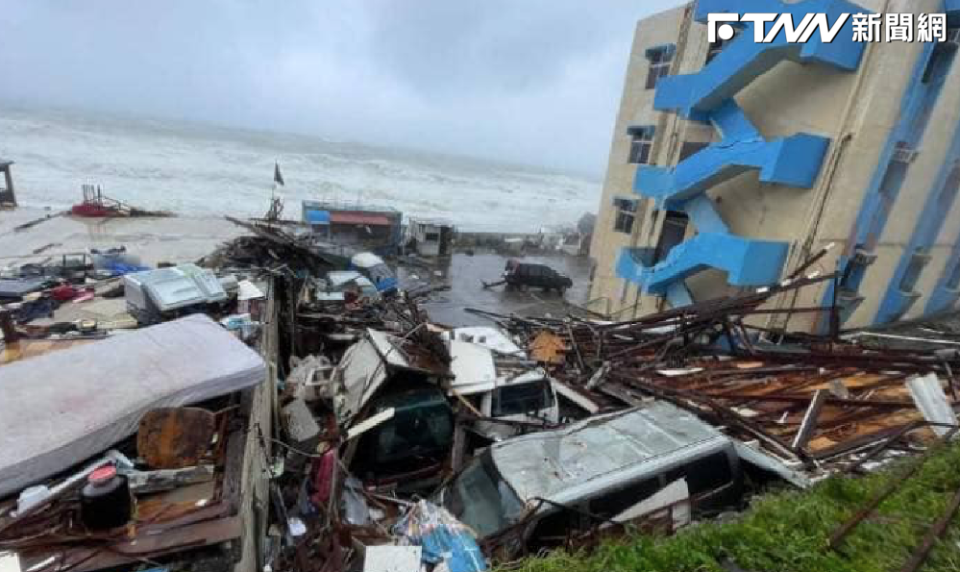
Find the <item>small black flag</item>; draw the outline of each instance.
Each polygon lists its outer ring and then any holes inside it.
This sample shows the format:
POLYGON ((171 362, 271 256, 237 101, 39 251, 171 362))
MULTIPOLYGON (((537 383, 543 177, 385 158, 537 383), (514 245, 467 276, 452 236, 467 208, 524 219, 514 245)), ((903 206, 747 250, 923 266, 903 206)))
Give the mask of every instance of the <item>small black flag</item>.
POLYGON ((277 185, 283 186, 285 185, 283 177, 280 170, 278 162, 275 162, 275 166, 274 181, 277 185))

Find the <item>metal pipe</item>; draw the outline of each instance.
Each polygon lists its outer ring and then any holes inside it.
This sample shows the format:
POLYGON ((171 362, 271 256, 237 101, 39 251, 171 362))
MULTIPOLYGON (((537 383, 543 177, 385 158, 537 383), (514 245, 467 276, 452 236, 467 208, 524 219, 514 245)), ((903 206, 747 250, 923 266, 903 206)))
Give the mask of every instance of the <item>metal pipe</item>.
POLYGON ((931 458, 932 454, 942 446, 957 432, 959 428, 955 427, 938 439, 900 475, 890 479, 887 485, 882 489, 859 511, 850 519, 843 524, 831 534, 828 546, 835 551, 853 529, 869 516, 887 498, 896 491, 911 477, 918 471, 925 462, 931 458))
POLYGON ((921 567, 935 543, 944 533, 960 507, 960 489, 958 489, 945 512, 926 533, 920 546, 916 549, 908 560, 901 569, 901 572, 914 572, 921 567))

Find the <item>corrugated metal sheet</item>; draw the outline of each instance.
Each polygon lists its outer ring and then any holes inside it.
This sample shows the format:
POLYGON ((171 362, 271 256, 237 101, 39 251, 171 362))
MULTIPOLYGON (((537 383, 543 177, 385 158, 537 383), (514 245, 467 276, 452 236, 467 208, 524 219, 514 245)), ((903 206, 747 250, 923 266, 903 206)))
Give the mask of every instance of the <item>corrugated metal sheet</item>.
MULTIPOLYGON (((915 376, 907 379, 907 385, 914 401, 926 420, 931 422, 952 425, 957 424, 957 418, 943 389, 941 381, 934 372, 925 376, 915 376)), ((942 436, 948 433, 950 429, 946 427, 933 427, 932 429, 937 435, 942 436)))
POLYGON ((665 402, 654 402, 648 406, 588 419, 560 430, 531 434, 493 445, 491 451, 495 463, 502 476, 525 502, 538 497, 560 502, 576 499, 585 489, 599 490, 625 482, 634 474, 638 475, 659 470, 671 463, 730 446, 730 441, 716 429, 691 414, 665 402))
POLYGON ((329 221, 334 224, 351 224, 381 226, 391 226, 391 221, 387 216, 379 214, 351 212, 333 212, 329 214, 329 221))

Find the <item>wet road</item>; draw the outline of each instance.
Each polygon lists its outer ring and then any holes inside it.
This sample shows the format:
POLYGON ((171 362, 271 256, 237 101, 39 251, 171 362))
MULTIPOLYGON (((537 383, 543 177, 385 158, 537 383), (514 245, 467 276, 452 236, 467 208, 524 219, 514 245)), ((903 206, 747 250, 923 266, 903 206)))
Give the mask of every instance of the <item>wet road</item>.
POLYGON ((507 290, 503 285, 487 289, 483 288, 482 281, 491 282, 499 280, 509 257, 492 253, 483 253, 472 256, 464 254, 456 254, 448 260, 440 262, 432 270, 416 267, 399 268, 398 273, 401 284, 406 285, 418 281, 426 281, 432 272, 439 271, 443 276, 432 276, 432 283, 449 282, 451 290, 435 294, 423 305, 433 321, 450 326, 490 325, 490 321, 464 311, 465 308, 475 308, 503 314, 513 313, 521 315, 562 317, 571 311, 567 303, 580 304, 586 301, 588 291, 589 263, 588 258, 572 257, 560 254, 544 256, 526 256, 518 259, 523 262, 544 264, 570 277, 574 284, 563 297, 555 291, 545 292, 538 289, 518 290, 507 290))
MULTIPOLYGON (((109 248, 123 245, 147 266, 155 266, 161 261, 177 263, 195 260, 209 253, 222 243, 244 233, 242 229, 222 219, 178 217, 174 218, 80 219, 69 217, 55 217, 24 230, 15 230, 16 226, 54 213, 37 209, 21 209, 0 212, 0 267, 40 261, 67 253, 84 252, 91 248, 109 248)), ((425 282, 450 284, 451 290, 434 294, 424 306, 434 321, 452 326, 489 325, 491 321, 464 311, 465 308, 475 308, 503 314, 562 317, 572 311, 565 301, 575 304, 583 304, 588 296, 589 259, 556 254, 519 257, 523 262, 545 264, 570 277, 574 284, 562 297, 554 291, 544 292, 538 289, 508 290, 503 285, 488 289, 482 288, 482 281, 491 282, 499 280, 509 256, 492 253, 479 253, 473 256, 460 253, 429 268, 410 266, 397 269, 402 288, 425 282)))

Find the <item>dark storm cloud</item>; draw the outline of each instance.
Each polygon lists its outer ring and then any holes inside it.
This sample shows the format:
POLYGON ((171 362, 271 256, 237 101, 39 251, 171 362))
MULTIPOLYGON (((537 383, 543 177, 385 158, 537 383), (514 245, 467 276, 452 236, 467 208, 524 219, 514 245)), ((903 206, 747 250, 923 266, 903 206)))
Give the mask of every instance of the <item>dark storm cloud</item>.
POLYGON ((636 20, 678 1, 468 0, 382 0, 302 1, 230 0, 139 2, 124 0, 7 0, 0 16, 0 98, 38 104, 89 107, 115 112, 211 121, 249 127, 305 132, 332 138, 420 148, 575 170, 599 175, 603 170, 636 20))

